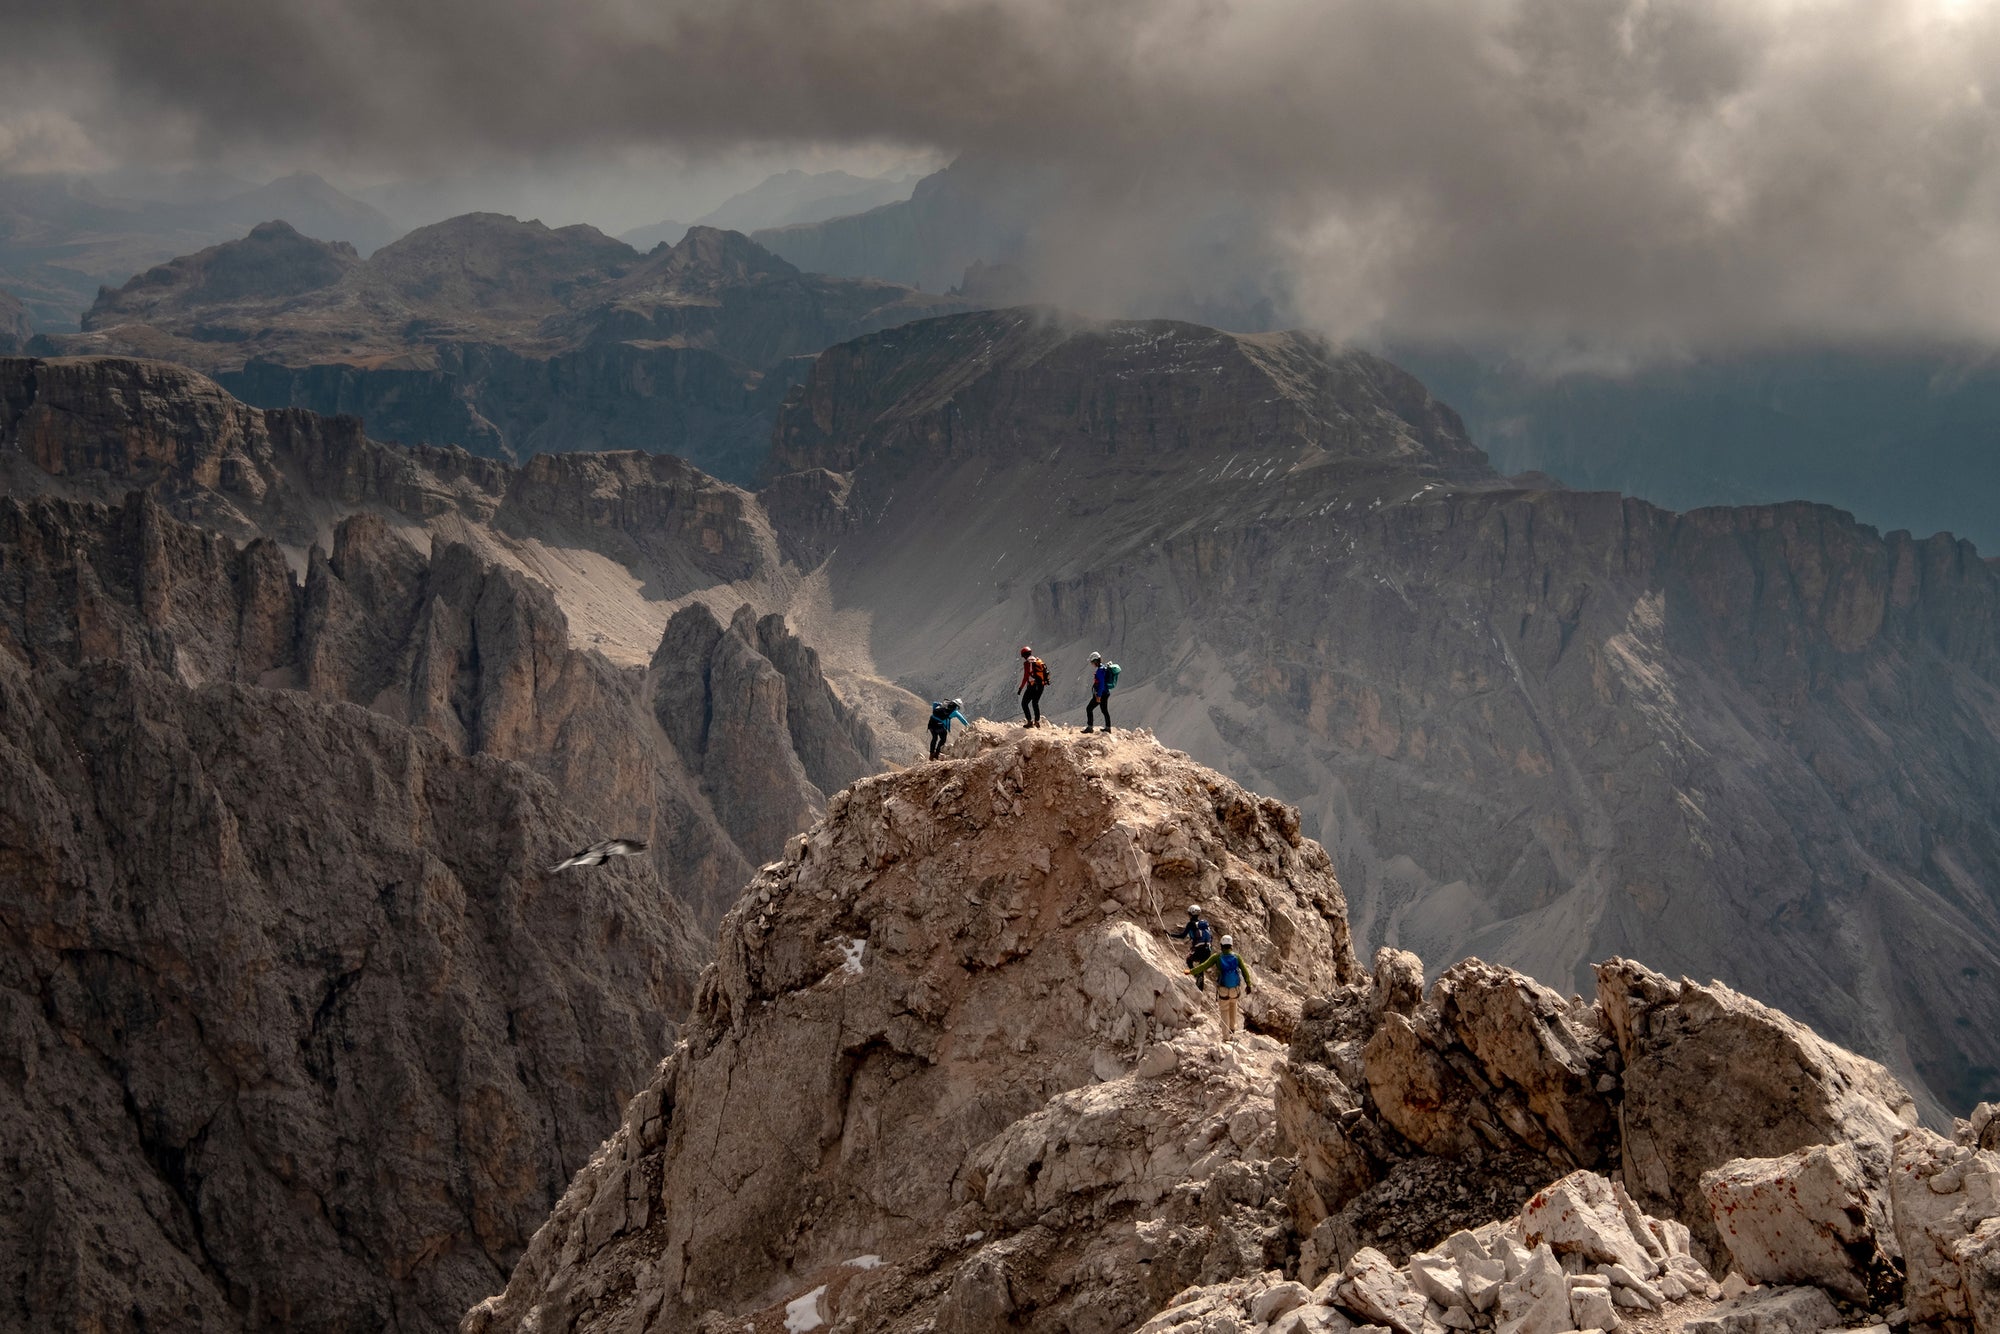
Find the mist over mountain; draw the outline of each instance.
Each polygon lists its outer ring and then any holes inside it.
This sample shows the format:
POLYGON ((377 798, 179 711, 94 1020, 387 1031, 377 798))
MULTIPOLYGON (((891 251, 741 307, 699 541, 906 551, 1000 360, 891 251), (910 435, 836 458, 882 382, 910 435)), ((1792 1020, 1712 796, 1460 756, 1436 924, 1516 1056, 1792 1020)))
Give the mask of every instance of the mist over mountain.
POLYGON ((1464 414, 1470 431, 1505 470, 1542 470, 1580 488, 1621 490, 1678 509, 1805 498, 1833 504, 1884 530, 1950 531, 1995 554, 2000 546, 2000 382, 1994 351, 1979 346, 1859 348, 1803 345, 1781 352, 1748 352, 1604 371, 1552 371, 1465 352, 1398 348, 1391 352, 1464 414))

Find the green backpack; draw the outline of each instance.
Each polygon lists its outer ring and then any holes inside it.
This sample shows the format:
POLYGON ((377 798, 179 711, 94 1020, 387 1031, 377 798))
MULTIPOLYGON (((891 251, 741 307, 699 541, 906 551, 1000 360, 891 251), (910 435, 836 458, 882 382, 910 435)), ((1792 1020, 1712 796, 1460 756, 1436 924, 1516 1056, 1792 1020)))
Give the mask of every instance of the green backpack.
POLYGON ((1109 663, 1106 667, 1106 689, 1107 693, 1117 685, 1121 669, 1117 663, 1109 663))

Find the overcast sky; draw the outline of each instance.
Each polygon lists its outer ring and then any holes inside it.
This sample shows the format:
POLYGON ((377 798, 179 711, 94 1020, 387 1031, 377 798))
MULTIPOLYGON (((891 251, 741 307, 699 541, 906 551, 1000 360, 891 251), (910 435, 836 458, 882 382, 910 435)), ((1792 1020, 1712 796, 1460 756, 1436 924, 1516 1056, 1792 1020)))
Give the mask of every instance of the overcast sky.
POLYGON ((1219 269, 1282 291, 1301 316, 1335 332, 1667 346, 1830 336, 2000 337, 2000 4, 1973 0, 702 0, 0 0, 0 171, 195 160, 320 169, 339 180, 587 168, 653 156, 720 172, 737 162, 939 153, 1054 168, 1069 184, 1036 262, 1099 306, 1219 269))

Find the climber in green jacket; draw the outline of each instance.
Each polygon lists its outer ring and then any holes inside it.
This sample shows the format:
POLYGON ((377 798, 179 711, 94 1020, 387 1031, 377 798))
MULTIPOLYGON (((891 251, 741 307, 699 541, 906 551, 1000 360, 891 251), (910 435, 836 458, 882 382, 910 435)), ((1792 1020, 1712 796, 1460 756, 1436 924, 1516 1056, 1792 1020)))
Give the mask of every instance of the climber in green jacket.
POLYGON ((1203 974, 1212 969, 1216 971, 1220 1012, 1225 1039, 1231 1039, 1239 1027, 1238 998, 1248 992, 1254 992, 1254 982, 1246 962, 1235 952, 1231 935, 1223 935, 1219 941, 1219 951, 1184 971, 1199 980, 1203 974))

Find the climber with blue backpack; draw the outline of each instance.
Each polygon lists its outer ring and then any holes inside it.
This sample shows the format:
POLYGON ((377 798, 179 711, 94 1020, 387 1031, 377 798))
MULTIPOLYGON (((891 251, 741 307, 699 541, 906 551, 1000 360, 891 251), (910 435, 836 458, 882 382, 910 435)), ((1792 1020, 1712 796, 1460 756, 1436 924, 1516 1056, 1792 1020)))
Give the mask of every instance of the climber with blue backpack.
POLYGON ((1115 687, 1121 669, 1116 663, 1106 663, 1098 652, 1091 652, 1090 659, 1093 669, 1092 693, 1086 712, 1087 725, 1084 731, 1088 733, 1098 730, 1094 725, 1095 715, 1101 709, 1104 722, 1101 730, 1107 733, 1112 730, 1109 711, 1109 694, 1115 687))
POLYGON ((1218 982, 1218 1000, 1225 1039, 1231 1039, 1239 1027, 1238 997, 1254 990, 1254 982, 1246 963, 1235 953, 1232 936, 1224 935, 1219 940, 1219 952, 1184 971, 1199 980, 1204 972, 1214 968, 1218 982))
POLYGON ((967 728, 971 725, 961 712, 963 700, 956 698, 946 701, 933 701, 928 724, 930 739, 929 758, 934 761, 939 759, 947 739, 951 722, 955 720, 967 728))

